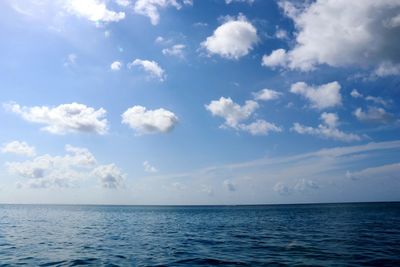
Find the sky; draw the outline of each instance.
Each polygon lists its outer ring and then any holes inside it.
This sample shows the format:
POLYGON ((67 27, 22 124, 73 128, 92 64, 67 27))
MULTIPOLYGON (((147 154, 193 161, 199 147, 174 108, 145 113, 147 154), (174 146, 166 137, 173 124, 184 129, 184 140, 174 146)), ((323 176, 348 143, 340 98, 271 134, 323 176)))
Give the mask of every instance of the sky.
POLYGON ((208 204, 268 204, 372 201, 400 201, 400 0, 312 1, 206 0, 6 0, 0 2, 0 123, 0 203, 126 204, 179 205, 208 204))

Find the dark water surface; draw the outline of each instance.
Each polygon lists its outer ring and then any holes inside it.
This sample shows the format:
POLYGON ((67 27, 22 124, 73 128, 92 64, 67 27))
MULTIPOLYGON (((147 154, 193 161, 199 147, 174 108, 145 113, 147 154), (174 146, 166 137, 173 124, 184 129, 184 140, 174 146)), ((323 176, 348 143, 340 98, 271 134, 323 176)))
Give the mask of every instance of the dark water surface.
POLYGON ((400 266, 400 203, 370 203, 368 204, 341 204, 205 207, 80 206, 36 205, 0 205, 0 266, 14 266, 18 265, 35 266, 210 266, 218 265, 225 266, 315 265, 328 266, 400 266))

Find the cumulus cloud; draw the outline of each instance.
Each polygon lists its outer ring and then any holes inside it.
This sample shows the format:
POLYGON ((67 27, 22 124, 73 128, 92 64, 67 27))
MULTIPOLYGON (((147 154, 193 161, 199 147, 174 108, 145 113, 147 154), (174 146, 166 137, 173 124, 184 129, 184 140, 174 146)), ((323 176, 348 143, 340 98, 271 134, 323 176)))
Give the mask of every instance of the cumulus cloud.
POLYGON ((353 113, 356 118, 360 121, 370 123, 380 123, 384 124, 393 121, 394 117, 391 113, 386 112, 386 110, 382 108, 374 107, 368 107, 367 111, 365 111, 361 108, 357 108, 353 113))
POLYGON ((256 100, 260 100, 265 101, 274 100, 278 98, 282 95, 282 93, 269 89, 265 88, 255 93, 253 93, 254 97, 256 100))
POLYGON ((341 131, 337 128, 339 120, 338 116, 333 113, 327 113, 322 113, 320 118, 323 123, 318 125, 318 127, 314 128, 313 127, 305 126, 299 123, 294 123, 291 130, 296 132, 300 134, 304 134, 313 135, 321 138, 330 139, 347 142, 358 141, 363 140, 360 136, 355 134, 347 133, 341 131))
POLYGON ((65 5, 66 10, 72 14, 77 15, 75 16, 83 17, 93 22, 116 22, 121 20, 125 18, 125 12, 116 12, 108 9, 106 5, 103 1, 97 0, 68 0, 65 5))
POLYGON ((4 153, 11 153, 25 156, 32 157, 36 155, 35 148, 36 147, 30 146, 25 142, 15 141, 13 141, 6 144, 5 143, 1 149, 1 151, 4 153))
POLYGON ((204 107, 214 116, 222 117, 225 121, 223 125, 220 126, 223 128, 228 127, 233 129, 245 131, 253 135, 266 135, 270 132, 279 132, 283 130, 274 124, 268 122, 264 120, 257 120, 253 122, 248 124, 242 123, 244 121, 248 120, 255 111, 259 106, 258 102, 251 100, 247 100, 244 105, 240 106, 240 105, 236 103, 230 98, 221 97, 219 100, 214 100, 204 107))
POLYGON ((238 59, 248 54, 253 48, 258 41, 257 30, 245 17, 240 15, 237 19, 230 19, 220 26, 214 31, 213 35, 209 36, 205 41, 201 43, 201 46, 207 50, 209 54, 217 54, 224 58, 233 59, 238 59))
POLYGON ((176 44, 172 46, 173 47, 163 49, 162 52, 165 55, 175 56, 181 58, 185 57, 184 56, 184 50, 186 46, 182 44, 176 44))
POLYGON ((398 15, 400 11, 400 2, 393 0, 377 1, 373 0, 357 1, 328 1, 319 0, 315 1, 295 4, 289 1, 281 1, 279 5, 287 16, 294 21, 296 29, 296 38, 294 47, 288 51, 276 50, 269 56, 263 59, 264 65, 271 67, 280 66, 307 71, 313 70, 317 65, 324 64, 336 67, 347 66, 376 67, 375 73, 379 76, 396 75, 400 74, 400 55, 399 51, 400 39, 398 22, 398 15))
POLYGON ((145 172, 152 173, 158 172, 158 170, 147 161, 145 161, 144 160, 143 165, 145 172))
POLYGON ((31 107, 21 106, 19 104, 12 102, 3 105, 9 111, 15 113, 28 122, 47 125, 41 129, 54 134, 61 134, 82 132, 102 134, 106 134, 108 127, 108 123, 106 119, 104 119, 106 112, 103 108, 96 110, 83 104, 76 103, 64 104, 55 107, 41 106, 35 106, 31 107))
POLYGON ((96 168, 92 171, 92 174, 96 177, 98 177, 100 181, 103 188, 110 189, 114 189, 123 188, 124 186, 124 182, 126 178, 126 175, 113 163, 111 164, 105 165, 101 165, 96 168))
POLYGON ((230 98, 221 97, 219 100, 212 100, 209 104, 205 106, 207 110, 211 112, 212 115, 221 117, 225 119, 224 125, 234 128, 236 128, 240 122, 249 118, 255 110, 259 107, 258 103, 252 100, 247 100, 243 106, 236 103, 230 98))
POLYGON ((99 165, 95 157, 88 149, 69 145, 65 145, 66 154, 61 156, 53 156, 46 154, 36 157, 31 160, 15 162, 7 162, 6 165, 9 173, 27 180, 18 183, 23 187, 38 188, 60 187, 61 188, 79 186, 79 183, 87 179, 94 178, 98 178, 104 188, 119 188, 123 187, 124 181, 126 176, 115 164, 99 165))
POLYGON ((157 62, 153 61, 137 59, 136 58, 133 62, 128 64, 128 68, 130 68, 133 66, 137 66, 141 67, 144 71, 150 74, 150 76, 158 78, 160 81, 164 81, 166 77, 165 72, 159 65, 157 62))
POLYGON ((362 94, 357 91, 359 90, 353 89, 350 94, 352 94, 350 95, 354 98, 363 98, 363 95, 362 94))
POLYGON ((262 66, 271 67, 273 68, 278 67, 285 67, 287 63, 287 55, 285 50, 283 49, 279 49, 272 51, 270 55, 264 55, 262 58, 262 66))
POLYGON ((162 8, 170 7, 174 7, 178 10, 182 8, 182 5, 192 5, 192 1, 186 0, 181 1, 175 0, 137 0, 134 5, 134 12, 138 14, 146 16, 150 18, 151 24, 156 25, 159 23, 160 19, 159 9, 162 8))
POLYGON ((125 111, 122 115, 122 123, 126 124, 130 127, 135 130, 138 135, 146 134, 161 133, 165 133, 171 131, 175 127, 178 122, 178 117, 172 112, 168 110, 162 108, 153 110, 148 110, 142 106, 133 106, 125 111))
POLYGON ((122 66, 122 63, 119 61, 114 61, 110 66, 111 70, 116 71, 120 70, 122 66))
POLYGON ((88 171, 97 164, 95 157, 85 148, 74 147, 70 145, 66 145, 65 149, 67 154, 63 156, 51 156, 47 154, 36 157, 30 160, 19 162, 8 162, 6 163, 9 173, 28 179, 27 185, 30 187, 39 188, 56 186, 57 187, 68 187, 73 186, 76 181, 84 179, 88 176, 88 171))
POLYGON ((306 98, 310 103, 313 108, 319 109, 323 109, 337 106, 341 104, 341 95, 340 93, 341 85, 336 81, 329 83, 318 86, 308 85, 304 82, 298 82, 291 85, 290 92, 300 95, 306 98))

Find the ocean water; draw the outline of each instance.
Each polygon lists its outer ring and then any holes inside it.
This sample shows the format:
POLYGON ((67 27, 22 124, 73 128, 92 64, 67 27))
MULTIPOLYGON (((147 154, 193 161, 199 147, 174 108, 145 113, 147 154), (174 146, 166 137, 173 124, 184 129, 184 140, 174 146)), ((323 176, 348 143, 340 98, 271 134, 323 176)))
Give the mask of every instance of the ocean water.
POLYGON ((342 204, 292 205, 192 207, 98 206, 28 205, 0 205, 0 266, 172 266, 283 266, 287 265, 308 266, 400 266, 400 203, 371 203, 367 204, 342 204))

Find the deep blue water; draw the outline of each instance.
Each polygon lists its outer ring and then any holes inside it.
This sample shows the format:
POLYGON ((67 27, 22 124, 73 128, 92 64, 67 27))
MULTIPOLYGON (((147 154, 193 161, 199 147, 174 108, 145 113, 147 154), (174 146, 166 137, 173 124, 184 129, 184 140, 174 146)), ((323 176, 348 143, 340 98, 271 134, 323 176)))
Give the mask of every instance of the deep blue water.
POLYGON ((0 205, 0 266, 76 266, 80 265, 101 266, 247 266, 295 265, 348 266, 400 266, 400 203, 371 203, 365 204, 273 205, 269 206, 185 207, 99 206, 19 205, 0 205))

